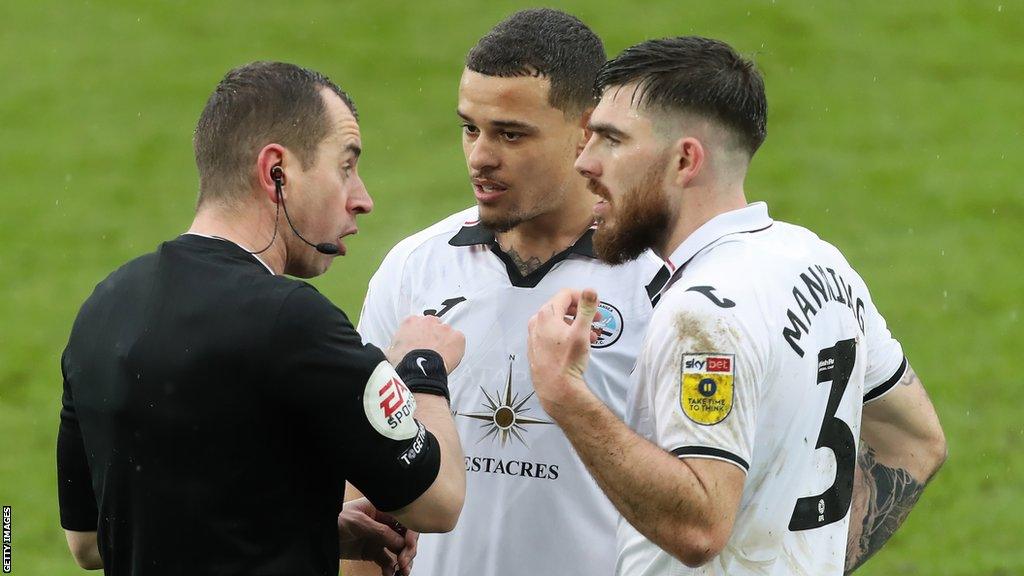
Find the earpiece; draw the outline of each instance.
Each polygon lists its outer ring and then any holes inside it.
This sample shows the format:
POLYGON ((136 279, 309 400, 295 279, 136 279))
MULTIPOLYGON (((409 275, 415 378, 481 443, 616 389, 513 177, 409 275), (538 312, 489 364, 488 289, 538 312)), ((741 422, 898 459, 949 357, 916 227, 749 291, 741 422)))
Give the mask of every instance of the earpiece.
POLYGON ((284 182, 284 174, 283 169, 279 166, 273 166, 270 172, 270 175, 273 181, 279 186, 283 186, 284 182))
MULTIPOLYGON (((302 236, 291 221, 282 191, 285 178, 284 172, 280 165, 272 167, 270 171, 270 178, 274 181, 278 200, 277 207, 278 212, 283 206, 287 222, 294 233, 301 241, 317 250, 319 252, 326 255, 331 255, 338 254, 339 250, 339 246, 332 243, 327 243, 313 244, 302 236)), ((250 254, 260 254, 270 248, 277 236, 277 227, 278 217, 275 213, 275 219, 274 232, 270 243, 263 249, 255 252, 249 251, 250 254)))

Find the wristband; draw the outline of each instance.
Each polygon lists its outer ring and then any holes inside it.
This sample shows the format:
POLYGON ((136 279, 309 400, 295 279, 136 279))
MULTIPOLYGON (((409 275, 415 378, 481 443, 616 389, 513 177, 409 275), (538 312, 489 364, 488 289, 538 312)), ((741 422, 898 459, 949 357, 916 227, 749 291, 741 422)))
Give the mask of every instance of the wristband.
POLYGON ((443 359, 436 351, 425 349, 417 349, 408 353, 396 367, 396 371, 405 383, 409 390, 415 393, 423 393, 442 396, 450 403, 450 397, 447 380, 447 373, 443 359))

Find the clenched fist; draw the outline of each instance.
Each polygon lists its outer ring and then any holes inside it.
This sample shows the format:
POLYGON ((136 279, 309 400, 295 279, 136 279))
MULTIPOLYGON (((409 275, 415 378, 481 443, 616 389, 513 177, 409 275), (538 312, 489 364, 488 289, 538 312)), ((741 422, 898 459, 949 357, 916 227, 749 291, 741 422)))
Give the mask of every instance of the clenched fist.
POLYGON ((391 344, 385 352, 388 359, 393 365, 397 365, 410 351, 420 349, 429 349, 438 352, 444 360, 446 370, 449 374, 455 369, 462 359, 465 348, 465 338, 463 333, 443 323, 435 316, 410 316, 403 321, 394 335, 391 344))

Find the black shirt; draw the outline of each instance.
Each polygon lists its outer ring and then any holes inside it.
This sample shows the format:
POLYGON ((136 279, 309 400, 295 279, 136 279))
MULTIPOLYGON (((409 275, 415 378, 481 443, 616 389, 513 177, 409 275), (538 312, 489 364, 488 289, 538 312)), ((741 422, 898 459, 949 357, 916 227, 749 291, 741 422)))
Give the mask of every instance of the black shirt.
POLYGON ((64 390, 58 441, 58 477, 62 527, 78 531, 96 531, 107 574, 158 574, 335 575, 338 570, 337 516, 343 503, 344 481, 349 480, 382 510, 393 510, 411 503, 431 485, 439 470, 439 449, 434 438, 420 426, 417 438, 390 439, 373 424, 362 399, 375 370, 386 359, 379 349, 363 343, 344 313, 307 283, 271 274, 259 261, 231 242, 186 234, 123 266, 98 285, 79 313, 62 359, 64 390))

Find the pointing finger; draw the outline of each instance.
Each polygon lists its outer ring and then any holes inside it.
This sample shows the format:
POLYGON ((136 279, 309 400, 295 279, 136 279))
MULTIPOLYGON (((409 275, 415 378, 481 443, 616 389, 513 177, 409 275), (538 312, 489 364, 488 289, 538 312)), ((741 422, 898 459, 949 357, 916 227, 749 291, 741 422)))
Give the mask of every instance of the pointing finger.
POLYGON ((583 291, 577 306, 577 313, 573 324, 576 329, 590 331, 592 323, 597 313, 598 296, 595 290, 587 288, 583 291))
POLYGON ((552 307, 555 314, 559 316, 563 316, 576 306, 579 299, 579 292, 574 290, 566 289, 562 289, 548 302, 552 307))

